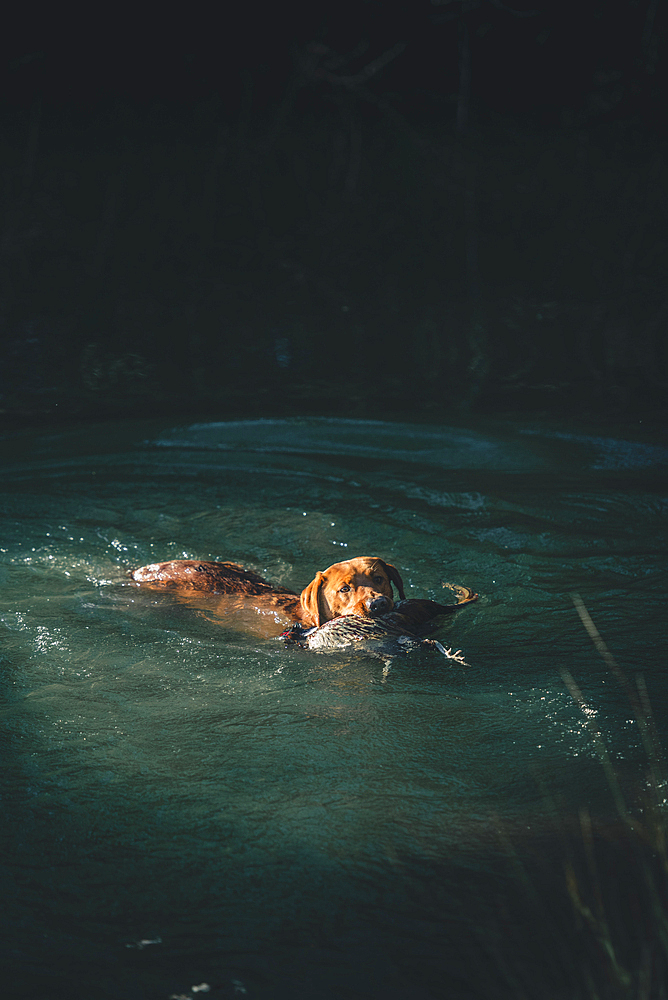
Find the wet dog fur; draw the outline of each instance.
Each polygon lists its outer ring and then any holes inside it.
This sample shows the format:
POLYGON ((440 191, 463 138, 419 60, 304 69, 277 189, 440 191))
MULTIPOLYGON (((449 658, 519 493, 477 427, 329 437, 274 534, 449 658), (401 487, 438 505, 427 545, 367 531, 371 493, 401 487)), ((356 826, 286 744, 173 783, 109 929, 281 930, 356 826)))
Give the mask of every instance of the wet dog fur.
POLYGON ((195 592, 224 595, 236 595, 247 598, 267 609, 274 608, 292 620, 306 626, 318 626, 340 615, 359 614, 370 617, 391 611, 394 606, 394 587, 402 601, 405 597, 403 581, 396 567, 376 556, 362 556, 334 564, 323 571, 318 571, 315 577, 299 595, 283 587, 274 586, 256 574, 233 562, 212 562, 192 560, 177 560, 147 565, 134 570, 131 575, 136 582, 158 589, 172 589, 184 595, 195 592))

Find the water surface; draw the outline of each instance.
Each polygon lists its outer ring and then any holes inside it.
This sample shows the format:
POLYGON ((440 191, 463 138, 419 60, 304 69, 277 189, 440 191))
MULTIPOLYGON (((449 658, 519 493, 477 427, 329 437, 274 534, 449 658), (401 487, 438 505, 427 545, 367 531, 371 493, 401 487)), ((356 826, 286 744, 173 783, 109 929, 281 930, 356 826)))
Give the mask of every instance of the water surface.
MULTIPOLYGON (((143 998, 181 996, 303 998, 488 996, 503 942, 503 902, 515 893, 507 852, 540 856, 559 817, 576 816, 583 803, 605 824, 615 820, 587 724, 595 719, 624 783, 641 779, 644 757, 629 705, 583 630, 569 594, 580 593, 608 645, 630 674, 643 671, 660 725, 668 701, 663 650, 666 588, 666 450, 661 445, 515 424, 447 428, 367 421, 312 419, 194 424, 130 423, 6 434, 0 498, 0 624, 1 632, 5 939, 13 996, 143 998), (379 555, 398 566, 408 595, 450 601, 449 582, 472 586, 482 598, 443 623, 437 638, 466 654, 466 668, 422 651, 394 661, 388 673, 373 656, 288 651, 256 611, 228 615, 218 598, 200 597, 195 603, 140 588, 127 575, 137 564, 175 558, 231 559, 298 591, 331 562, 359 554, 379 555), (587 700, 584 713, 575 705, 559 672, 565 667, 575 676, 587 700)), ((511 961, 549 968, 545 953, 531 959, 513 939, 511 961)), ((509 984, 499 971, 499 996, 509 984)))

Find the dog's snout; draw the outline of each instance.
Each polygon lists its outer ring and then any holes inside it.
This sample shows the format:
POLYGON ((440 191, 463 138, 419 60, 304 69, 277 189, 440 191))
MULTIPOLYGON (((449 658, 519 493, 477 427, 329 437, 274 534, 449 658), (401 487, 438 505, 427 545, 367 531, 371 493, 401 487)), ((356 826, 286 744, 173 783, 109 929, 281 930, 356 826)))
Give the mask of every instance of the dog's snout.
POLYGON ((381 595, 379 596, 371 597, 365 602, 370 615, 380 615, 389 612, 393 606, 391 600, 385 596, 381 595))

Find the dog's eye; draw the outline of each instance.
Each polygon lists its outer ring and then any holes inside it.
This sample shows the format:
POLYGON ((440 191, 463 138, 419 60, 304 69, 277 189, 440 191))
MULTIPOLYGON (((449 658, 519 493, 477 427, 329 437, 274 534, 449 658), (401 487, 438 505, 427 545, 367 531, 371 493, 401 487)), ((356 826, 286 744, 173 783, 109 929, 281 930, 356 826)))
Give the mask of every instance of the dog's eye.
POLYGON ((339 591, 341 593, 350 591, 351 588, 346 584, 347 585, 342 586, 339 591))
POLYGON ((374 582, 379 583, 384 583, 384 579, 381 575, 377 575, 373 577, 374 582))

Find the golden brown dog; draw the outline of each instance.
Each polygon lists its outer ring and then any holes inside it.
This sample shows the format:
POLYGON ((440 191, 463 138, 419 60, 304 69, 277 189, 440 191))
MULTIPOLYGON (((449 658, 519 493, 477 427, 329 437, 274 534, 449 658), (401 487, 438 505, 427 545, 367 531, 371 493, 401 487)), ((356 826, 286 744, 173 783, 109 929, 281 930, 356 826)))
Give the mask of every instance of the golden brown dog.
POLYGON ((135 581, 160 589, 174 589, 185 597, 192 591, 252 598, 252 603, 281 611, 291 620, 307 626, 318 626, 340 615, 355 614, 371 617, 389 612, 394 608, 393 583, 402 601, 405 597, 402 579, 396 568, 378 557, 363 556, 334 564, 323 572, 318 572, 314 580, 298 595, 286 588, 273 586, 256 574, 230 562, 204 562, 193 560, 179 560, 143 566, 131 574, 135 581))
POLYGON ((131 574, 134 580, 152 588, 173 590, 179 600, 216 619, 233 614, 238 624, 252 632, 268 637, 281 631, 280 618, 309 627, 319 626, 341 615, 358 615, 372 617, 388 613, 395 607, 393 593, 395 587, 401 602, 399 606, 402 619, 407 627, 421 628, 436 617, 477 599, 478 595, 468 588, 449 584, 459 598, 455 604, 443 605, 430 600, 405 598, 403 581, 396 567, 376 556, 362 556, 334 564, 322 572, 318 571, 314 579, 299 595, 289 589, 271 584, 256 574, 235 563, 191 560, 178 560, 148 565, 137 569, 131 574))

